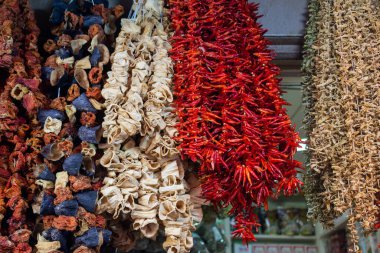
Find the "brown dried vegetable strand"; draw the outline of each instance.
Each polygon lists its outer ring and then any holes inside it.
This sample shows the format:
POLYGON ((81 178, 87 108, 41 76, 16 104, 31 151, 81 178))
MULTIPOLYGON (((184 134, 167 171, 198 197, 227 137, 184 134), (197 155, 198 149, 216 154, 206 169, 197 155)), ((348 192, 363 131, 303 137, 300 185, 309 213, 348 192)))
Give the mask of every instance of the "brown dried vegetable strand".
MULTIPOLYGON (((315 126, 314 111, 315 98, 312 96, 315 89, 313 79, 316 74, 316 60, 315 62, 316 49, 314 46, 318 32, 320 22, 321 14, 318 0, 310 0, 308 8, 309 15, 305 36, 302 70, 304 74, 302 85, 303 85, 303 102, 305 106, 304 124, 306 133, 308 137, 315 126)), ((303 189, 309 208, 309 217, 313 220, 318 220, 319 209, 322 204, 321 198, 318 197, 318 193, 321 191, 320 187, 322 184, 317 176, 317 172, 311 169, 307 169, 304 178, 305 185, 304 185, 303 189)), ((312 151, 308 149, 307 151, 307 160, 306 165, 310 167, 310 156, 312 155, 312 151)))
POLYGON ((311 81, 306 80, 306 98, 311 104, 307 107, 308 111, 306 121, 310 130, 310 170, 306 180, 315 184, 309 185, 306 189, 306 196, 311 206, 312 217, 319 220, 327 226, 332 225, 335 218, 348 211, 349 217, 349 228, 353 245, 352 251, 360 252, 357 243, 358 238, 356 228, 356 223, 360 223, 365 233, 372 231, 379 212, 376 202, 376 195, 379 191, 379 148, 377 143, 379 128, 380 93, 377 85, 380 81, 378 76, 379 62, 379 29, 378 6, 373 6, 371 1, 367 0, 337 1, 319 1, 321 20, 315 24, 320 29, 316 40, 312 46, 317 53, 314 58, 315 64, 315 73, 307 72, 312 77, 311 81), (318 189, 318 180, 323 187, 318 189))
POLYGON ((312 215, 317 218, 326 225, 332 225, 331 221, 335 215, 333 208, 330 203, 331 199, 330 179, 332 174, 331 169, 331 154, 333 147, 331 141, 333 137, 332 121, 334 120, 328 112, 329 108, 333 103, 333 85, 331 85, 334 79, 330 70, 332 64, 330 43, 332 34, 331 31, 330 21, 331 1, 319 1, 320 11, 319 9, 320 17, 317 23, 319 30, 313 47, 317 52, 314 59, 315 63, 315 73, 312 77, 311 81, 313 85, 312 96, 313 102, 313 110, 309 111, 309 115, 314 121, 314 125, 310 132, 310 142, 309 146, 310 158, 310 169, 318 182, 315 191, 310 194, 317 200, 317 205, 312 215))
POLYGON ((379 209, 375 204, 376 198, 375 194, 379 191, 379 147, 377 143, 379 127, 379 111, 380 105, 378 83, 379 56, 380 50, 378 30, 379 18, 376 14, 377 8, 368 0, 356 0, 344 1, 340 0, 335 2, 335 21, 337 30, 336 37, 337 54, 340 60, 339 67, 344 100, 343 105, 346 112, 346 121, 348 144, 351 149, 348 156, 344 157, 347 171, 345 175, 348 180, 349 194, 352 206, 348 223, 354 244, 357 239, 355 223, 359 221, 365 232, 371 231, 379 213, 379 209))

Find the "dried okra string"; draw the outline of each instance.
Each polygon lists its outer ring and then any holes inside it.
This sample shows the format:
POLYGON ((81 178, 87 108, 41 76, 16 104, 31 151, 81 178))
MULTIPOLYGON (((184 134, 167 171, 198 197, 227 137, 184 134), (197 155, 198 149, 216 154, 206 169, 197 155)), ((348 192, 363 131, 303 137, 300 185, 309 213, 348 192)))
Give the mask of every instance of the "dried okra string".
POLYGON ((377 71, 379 67, 379 27, 378 6, 374 6, 370 0, 354 0, 346 1, 319 1, 319 11, 320 19, 316 23, 318 33, 316 40, 310 46, 317 52, 314 57, 315 72, 310 74, 312 80, 305 84, 311 92, 312 105, 309 109, 309 113, 315 122, 315 126, 311 125, 309 154, 310 158, 309 180, 324 186, 314 189, 308 186, 306 196, 311 206, 312 216, 328 226, 333 224, 334 219, 347 212, 349 216, 348 228, 354 245, 351 249, 355 252, 361 252, 358 247, 357 224, 361 226, 365 233, 372 232, 379 215, 379 208, 376 204, 377 199, 376 195, 379 191, 379 149, 377 142, 380 125, 378 112, 380 107, 379 90, 377 86, 379 79, 377 71))
MULTIPOLYGON (((184 163, 180 160, 174 139, 177 134, 175 127, 176 121, 174 110, 170 105, 173 100, 172 87, 173 65, 168 53, 170 46, 164 25, 166 18, 161 22, 164 7, 157 1, 149 0, 144 3, 140 1, 133 6, 135 19, 122 19, 122 28, 116 40, 116 47, 112 59, 112 71, 102 92, 107 106, 103 123, 104 133, 108 145, 100 162, 108 171, 108 175, 104 180, 104 185, 100 191, 102 196, 98 202, 99 211, 110 214, 116 221, 112 227, 114 237, 113 245, 124 252, 132 249, 139 239, 144 240, 164 236, 163 248, 169 252, 189 252, 193 245, 192 234, 194 220, 200 222, 202 215, 201 207, 203 203, 198 182, 193 176, 191 183, 185 181, 186 170, 184 163), (132 226, 124 225, 127 221, 132 221, 132 226), (163 236, 160 232, 160 227, 164 227, 163 236)), ((148 249, 148 243, 144 249, 148 249)))
POLYGON ((286 102, 280 98, 281 93, 278 76, 279 68, 272 64, 272 52, 267 48, 268 42, 263 36, 264 31, 258 22, 257 5, 248 4, 246 0, 207 1, 193 0, 170 0, 171 19, 174 32, 171 55, 175 63, 174 81, 176 94, 176 112, 179 118, 178 133, 179 149, 183 155, 200 163, 199 173, 202 179, 203 195, 217 206, 231 206, 230 215, 236 216, 235 236, 242 237, 244 241, 255 239, 252 231, 260 226, 254 208, 262 205, 267 206, 269 197, 282 191, 287 195, 291 195, 302 185, 297 176, 297 169, 301 164, 293 158, 300 140, 292 125, 284 107, 286 102))
MULTIPOLYGON (((30 238, 35 225, 35 220, 30 209, 36 189, 35 178, 32 168, 38 157, 38 145, 31 140, 32 133, 38 128, 37 119, 37 111, 45 102, 45 98, 39 90, 41 81, 40 77, 41 67, 37 44, 40 31, 36 24, 34 13, 30 8, 27 0, 21 1, 7 1, 1 8, 10 7, 1 16, 6 20, 3 24, 9 24, 8 29, 12 29, 12 53, 12 57, 7 59, 11 61, 8 71, 9 76, 5 82, 4 87, 0 87, 1 91, 0 100, 0 200, 1 233, 0 240, 0 252, 16 252, 31 253, 32 249, 30 238)), ((2 67, 8 67, 5 63, 2 67)))
POLYGON ((52 252, 97 252, 110 241, 111 233, 106 227, 106 221, 104 217, 95 213, 98 190, 102 183, 100 171, 101 167, 98 161, 102 152, 98 147, 102 134, 103 100, 101 93, 112 49, 114 34, 117 30, 116 23, 124 13, 123 7, 118 5, 109 10, 107 1, 94 1, 95 5, 89 2, 84 2, 82 6, 79 1, 54 1, 50 21, 53 26, 51 37, 44 44, 43 48, 49 56, 46 60, 43 68, 42 75, 47 87, 46 91, 51 99, 50 103, 38 112, 38 119, 41 125, 42 130, 35 136, 44 142, 40 153, 44 162, 35 166, 35 172, 38 176, 38 183, 42 188, 39 194, 35 199, 33 210, 42 217, 42 231, 38 234, 37 252, 43 253, 52 252))
MULTIPOLYGON (((305 36, 302 70, 304 74, 303 81, 303 102, 305 105, 304 123, 307 136, 309 137, 316 123, 315 117, 314 105, 317 99, 312 95, 316 88, 313 80, 315 80, 317 72, 316 62, 315 58, 316 58, 317 51, 314 44, 316 43, 318 35, 324 30, 320 28, 322 13, 320 10, 319 0, 310 0, 308 7, 308 18, 305 36)), ((304 177, 305 184, 303 188, 309 208, 308 216, 313 220, 319 220, 318 215, 319 217, 322 213, 324 201, 319 195, 324 191, 321 179, 318 175, 318 172, 308 168, 304 177)), ((307 161, 306 165, 310 166, 310 158, 312 155, 312 150, 308 149, 307 151, 307 161)), ((322 54, 323 50, 319 49, 319 54, 322 54)))
POLYGON ((306 187, 311 187, 306 189, 307 197, 313 198, 316 202, 317 206, 311 206, 312 215, 320 220, 327 226, 333 226, 333 217, 336 217, 336 212, 333 205, 335 196, 332 192, 333 182, 333 165, 337 162, 333 159, 337 151, 334 147, 337 143, 336 134, 342 126, 341 124, 334 124, 334 122, 339 122, 339 117, 340 107, 334 102, 338 98, 337 75, 332 45, 334 27, 331 25, 332 21, 331 9, 332 11, 332 1, 319 1, 319 19, 315 20, 318 31, 313 46, 317 52, 314 56, 314 63, 315 71, 307 87, 312 90, 310 99, 314 101, 309 110, 309 115, 313 120, 315 124, 308 126, 311 128, 309 134, 310 141, 309 145, 310 159, 310 168, 309 173, 313 174, 316 182, 312 182, 308 181, 306 187), (314 185, 314 191, 310 193, 307 191, 314 185))

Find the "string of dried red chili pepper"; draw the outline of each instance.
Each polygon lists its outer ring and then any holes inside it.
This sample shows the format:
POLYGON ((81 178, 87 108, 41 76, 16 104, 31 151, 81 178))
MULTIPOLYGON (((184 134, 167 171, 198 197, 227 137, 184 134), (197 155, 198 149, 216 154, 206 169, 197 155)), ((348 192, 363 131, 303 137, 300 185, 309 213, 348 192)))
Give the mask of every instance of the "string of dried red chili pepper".
POLYGON ((29 239, 34 227, 34 219, 28 214, 35 190, 35 179, 30 165, 35 158, 35 149, 27 139, 36 125, 37 109, 43 104, 44 96, 39 92, 40 76, 40 57, 37 47, 37 42, 40 31, 36 24, 33 11, 29 8, 27 0, 22 1, 8 1, 5 5, 12 6, 5 14, 17 19, 12 21, 8 20, 11 24, 8 28, 13 30, 12 39, 13 44, 11 62, 11 67, 9 71, 9 75, 0 98, 0 139, 1 201, 0 210, 2 223, 1 227, 0 248, 1 252, 31 252, 32 248, 29 244, 29 239))
POLYGON ((183 155, 201 163, 199 173, 202 177, 202 186, 204 195, 218 206, 232 206, 230 214, 236 216, 236 230, 232 233, 246 240, 255 240, 252 230, 259 226, 253 209, 261 205, 267 206, 268 198, 282 191, 287 195, 292 195, 301 184, 296 175, 300 163, 293 158, 300 139, 292 126, 283 106, 287 103, 281 99, 281 92, 278 79, 279 69, 271 63, 273 53, 267 49, 268 41, 263 37, 264 31, 257 22, 257 5, 248 4, 246 0, 186 0, 169 0, 174 31, 172 57, 175 62, 175 89, 177 114, 180 120, 178 127, 179 134, 177 138, 180 143, 179 148, 183 155))

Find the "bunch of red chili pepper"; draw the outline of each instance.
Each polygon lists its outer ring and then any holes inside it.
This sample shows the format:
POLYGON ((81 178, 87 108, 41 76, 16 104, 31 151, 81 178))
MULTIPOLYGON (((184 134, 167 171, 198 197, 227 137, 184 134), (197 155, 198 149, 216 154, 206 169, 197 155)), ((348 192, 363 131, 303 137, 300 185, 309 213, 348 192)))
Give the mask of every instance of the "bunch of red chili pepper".
POLYGON ((201 175, 203 192, 206 197, 218 206, 231 206, 230 214, 236 216, 236 226, 233 234, 246 240, 255 240, 252 230, 259 226, 253 210, 257 207, 263 205, 267 207, 268 198, 283 191, 285 195, 292 195, 302 184, 298 178, 296 168, 300 167, 300 163, 293 158, 300 140, 292 125, 284 107, 286 103, 281 97, 278 78, 279 68, 272 64, 272 53, 267 47, 269 42, 263 37, 264 31, 257 22, 257 4, 248 4, 246 0, 170 0, 172 24, 175 32, 172 41, 172 57, 175 62, 175 75, 176 109, 180 122, 178 126, 179 134, 177 138, 180 143, 179 149, 183 155, 200 162, 199 174, 201 175))
POLYGON ((0 252, 20 252, 27 253, 32 251, 29 241, 34 225, 34 219, 28 214, 36 188, 34 183, 35 177, 31 168, 37 158, 37 151, 28 138, 38 124, 36 120, 38 108, 42 106, 45 100, 43 94, 39 91, 41 66, 37 46, 37 42, 40 31, 36 24, 33 11, 29 8, 27 0, 11 0, 3 3, 2 8, 7 9, 2 14, 2 31, 8 31, 7 36, 13 36, 7 40, 12 42, 11 56, 2 55, 2 67, 10 67, 8 71, 9 75, 4 85, 1 89, 0 104, 0 211, 1 221, 0 252))

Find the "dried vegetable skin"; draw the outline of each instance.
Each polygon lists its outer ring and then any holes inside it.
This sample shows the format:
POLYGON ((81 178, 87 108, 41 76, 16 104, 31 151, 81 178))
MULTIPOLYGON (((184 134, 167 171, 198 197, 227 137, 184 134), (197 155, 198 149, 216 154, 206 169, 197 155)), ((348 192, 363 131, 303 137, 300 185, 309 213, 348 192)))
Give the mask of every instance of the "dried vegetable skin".
POLYGON ((268 198, 282 191, 287 195, 293 194, 302 183, 297 178, 297 167, 301 166, 293 157, 299 142, 299 137, 292 126, 284 108, 286 102, 281 99, 281 92, 278 79, 279 69, 271 63, 273 53, 267 49, 268 42, 263 36, 264 31, 257 22, 257 5, 253 5, 241 0, 231 1, 174 1, 169 1, 174 34, 171 55, 175 62, 175 75, 174 79, 176 100, 176 111, 179 118, 178 133, 179 149, 183 155, 201 163, 199 173, 202 177, 203 192, 207 199, 219 206, 232 206, 230 214, 236 216, 235 236, 240 236, 246 241, 255 239, 251 230, 259 226, 254 210, 257 206, 266 205, 268 198))
POLYGON ((352 250, 356 252, 361 252, 357 245, 358 240, 356 224, 360 224, 365 233, 373 231, 379 212, 376 195, 379 191, 379 173, 377 169, 379 165, 379 148, 377 144, 379 125, 378 115, 379 107, 379 90, 374 84, 378 83, 378 53, 380 49, 378 39, 378 6, 374 6, 371 1, 319 1, 320 7, 319 14, 331 17, 317 24, 320 38, 311 46, 321 54, 330 51, 328 55, 315 55, 314 60, 321 71, 316 70, 309 87, 315 103, 312 109, 317 122, 310 135, 310 170, 314 170, 314 180, 322 179, 324 188, 315 194, 323 201, 323 205, 319 206, 312 202, 311 210, 314 218, 318 219, 328 226, 332 224, 334 219, 347 212, 349 217, 348 226, 353 245, 352 250), (329 212, 321 212, 321 207, 329 212))
MULTIPOLYGON (((1 174, 0 186, 1 192, 0 215, 1 219, 0 242, 0 252, 31 252, 33 247, 28 243, 36 222, 29 213, 36 187, 35 180, 31 166, 36 159, 36 145, 28 140, 36 128, 37 109, 43 105, 44 95, 39 91, 40 81, 40 71, 41 67, 40 58, 37 48, 37 43, 40 31, 36 24, 34 13, 30 8, 28 1, 7 1, 1 8, 12 8, 4 12, 1 18, 6 20, 1 25, 9 24, 8 18, 15 18, 9 29, 12 29, 12 57, 7 59, 11 62, 8 71, 9 75, 3 87, 0 87, 1 92, 0 99, 0 168, 1 174)), ((6 57, 5 53, 0 57, 6 57)), ((4 65, 1 67, 9 67, 4 65)))
POLYGON ((195 179, 190 185, 185 179, 185 166, 179 158, 174 138, 177 133, 175 128, 176 118, 171 104, 173 100, 171 79, 173 74, 172 62, 168 54, 170 47, 165 26, 167 18, 161 19, 163 8, 161 2, 149 0, 136 3, 133 7, 136 19, 123 19, 121 31, 116 41, 115 52, 112 56, 112 71, 102 92, 107 106, 103 123, 104 135, 108 143, 100 162, 108 171, 108 175, 104 180, 104 185, 100 191, 102 196, 98 202, 98 210, 111 215, 116 221, 112 227, 114 236, 113 245, 124 252, 133 248, 137 240, 152 239, 163 236, 159 233, 159 228, 163 227, 165 240, 162 246, 167 252, 189 252, 193 243, 191 232, 194 230, 193 219, 200 222, 202 215, 201 206, 203 202, 195 179), (122 225, 126 221, 131 221, 131 226, 122 225))
POLYGON ((80 1, 54 1, 50 21, 53 26, 51 38, 46 41, 43 48, 49 55, 45 62, 42 73, 43 79, 47 86, 46 91, 52 101, 38 111, 38 120, 41 127, 40 131, 34 133, 36 138, 41 142, 40 155, 42 161, 34 166, 41 192, 35 198, 33 208, 34 212, 40 215, 43 231, 39 231, 38 240, 36 247, 37 252, 97 252, 110 241, 111 233, 106 227, 106 221, 104 217, 95 213, 98 196, 98 191, 101 185, 101 167, 98 162, 102 152, 98 147, 102 133, 101 122, 103 114, 104 101, 100 94, 104 83, 104 77, 109 67, 110 54, 113 42, 113 33, 117 31, 116 23, 123 14, 124 10, 120 5, 110 9, 107 1, 96 1, 95 5, 89 2, 81 5, 80 1))

